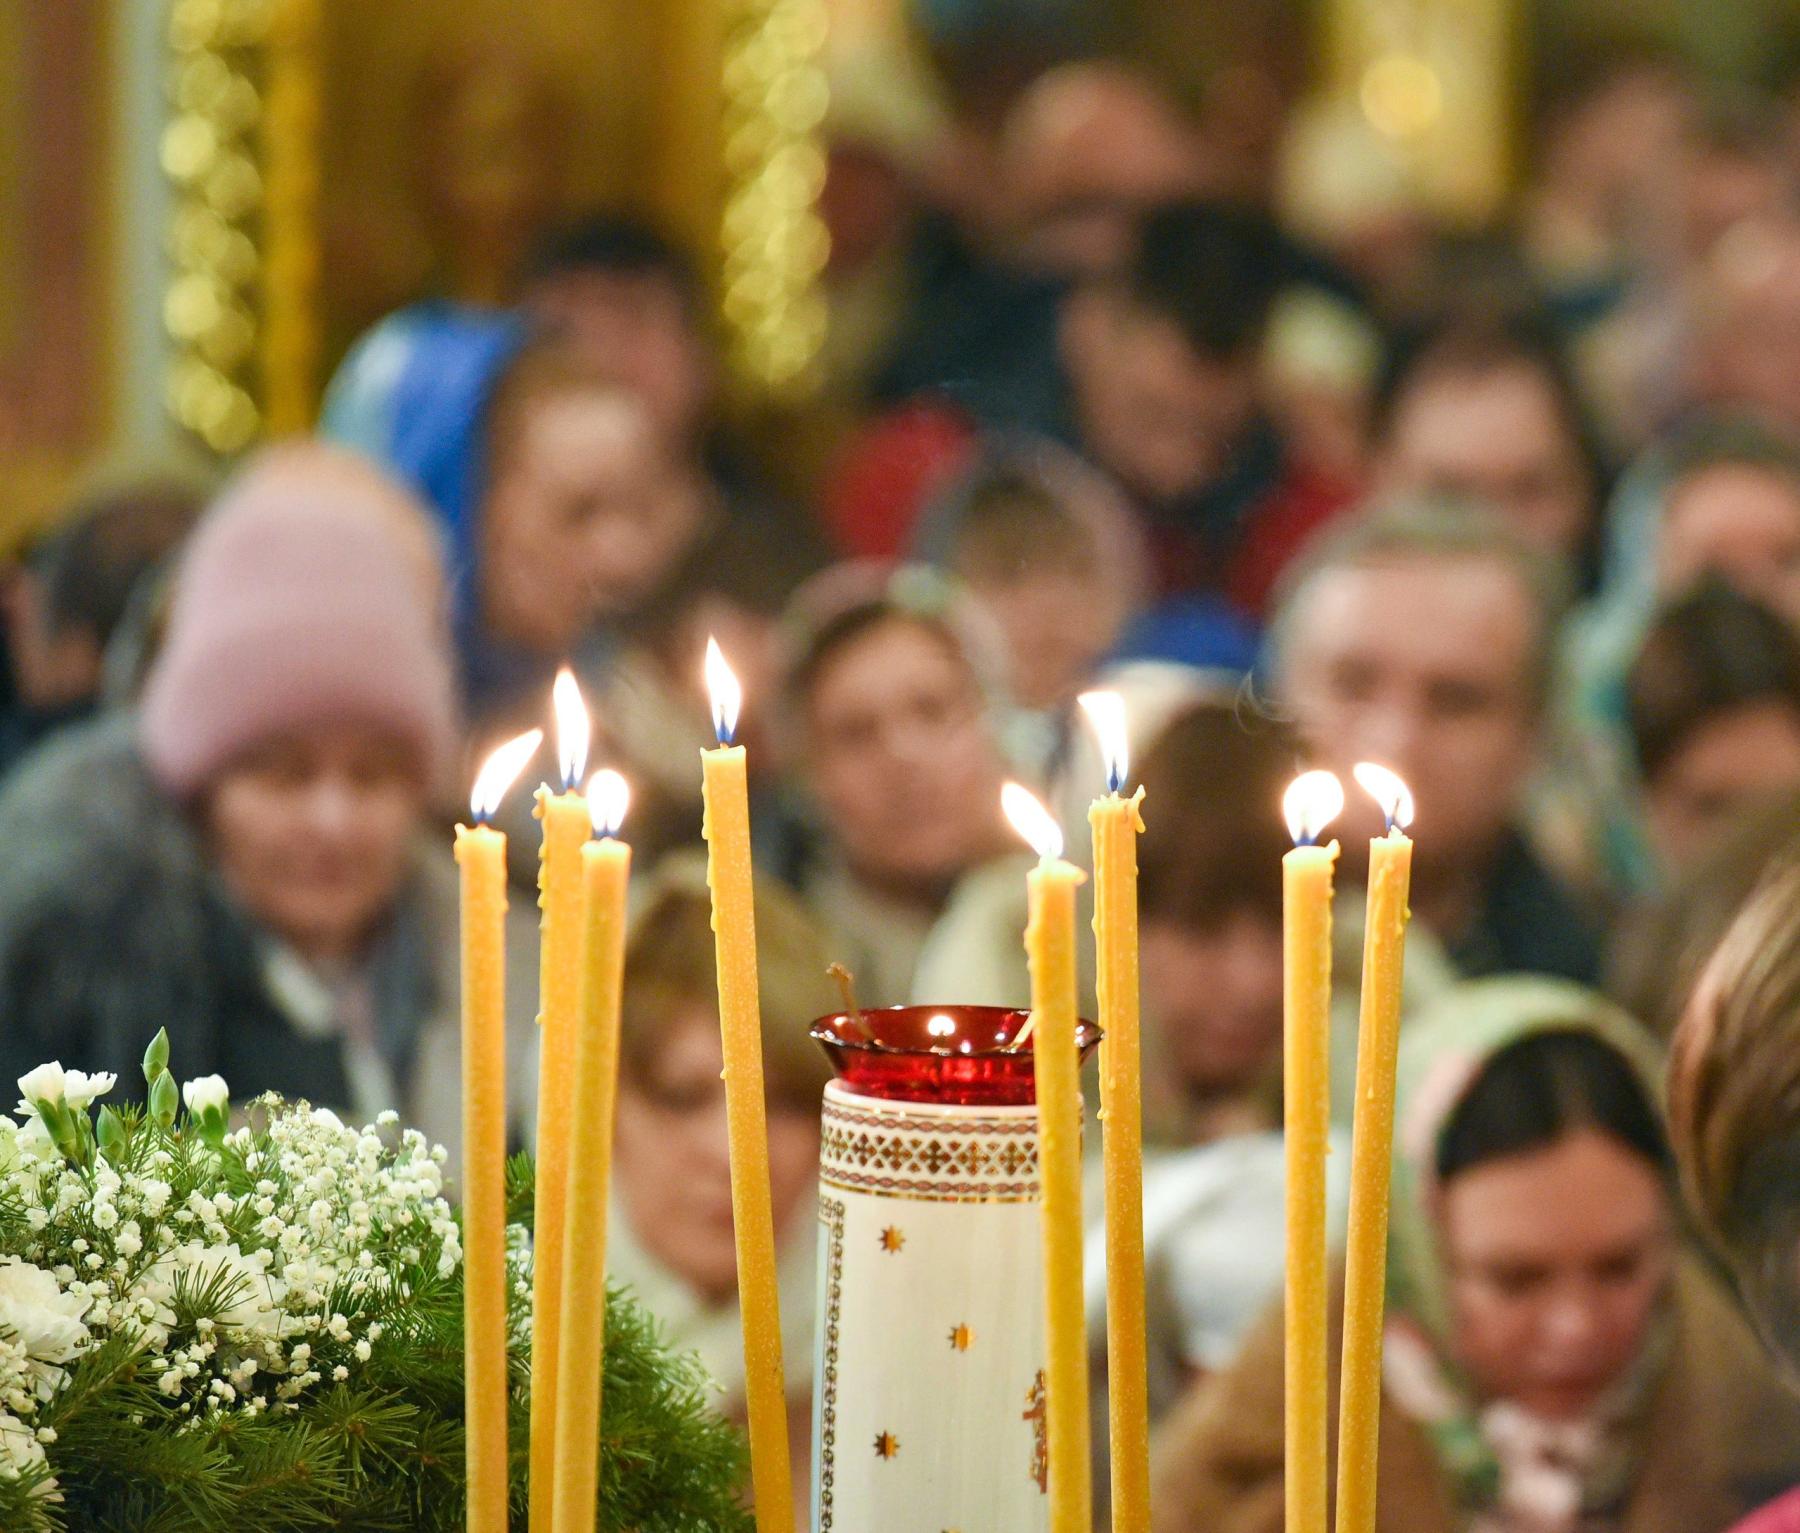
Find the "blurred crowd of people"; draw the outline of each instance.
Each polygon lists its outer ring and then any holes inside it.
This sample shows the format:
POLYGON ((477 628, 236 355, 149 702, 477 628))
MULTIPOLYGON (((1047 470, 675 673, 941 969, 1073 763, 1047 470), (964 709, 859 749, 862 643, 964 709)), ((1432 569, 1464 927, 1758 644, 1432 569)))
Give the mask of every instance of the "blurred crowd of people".
MULTIPOLYGON (((641 868, 627 970, 613 1261, 728 1386, 742 1377, 695 751, 712 736, 700 656, 714 634, 745 682, 755 804, 771 1147, 798 1422, 810 1382, 813 1189, 824 1064, 803 1029, 835 1004, 825 965, 846 964, 864 1002, 1025 1002, 1023 851, 998 817, 1001 781, 1020 777, 1056 805, 1078 859, 1102 768, 1075 699, 1096 684, 1125 696, 1145 803, 1141 893, 1158 1529, 1280 1529, 1280 1130, 1282 789, 1301 766, 1390 765, 1418 799, 1382 1480, 1384 1533, 1717 1530, 1800 1477, 1800 1420, 1682 1221, 1661 1105, 1661 1055, 1731 917, 1795 833, 1800 790, 1800 148, 1773 105, 1712 99, 1671 59, 1620 50, 1546 108, 1533 173, 1509 222, 1475 237, 1395 205, 1249 195, 1225 145, 1146 76, 1114 61, 1069 61, 940 119, 851 92, 829 121, 830 326, 819 405, 807 430, 733 409, 700 258, 626 213, 601 212, 545 233, 504 311, 425 302, 383 320, 342 361, 314 438, 258 451, 218 483, 165 473, 94 484, 6 573, 0 796, 0 1078, 52 1057, 85 1069, 120 1068, 166 1025, 181 1069, 371 1114, 395 1104, 439 1141, 457 1141, 454 819, 477 757, 545 716, 552 673, 574 666, 598 728, 593 759, 629 776, 641 868)), ((532 1132, 536 834, 515 793, 510 1097, 519 1144, 532 1132)), ((1337 1119, 1351 1123, 1361 872, 1372 807, 1342 820, 1337 1119)))

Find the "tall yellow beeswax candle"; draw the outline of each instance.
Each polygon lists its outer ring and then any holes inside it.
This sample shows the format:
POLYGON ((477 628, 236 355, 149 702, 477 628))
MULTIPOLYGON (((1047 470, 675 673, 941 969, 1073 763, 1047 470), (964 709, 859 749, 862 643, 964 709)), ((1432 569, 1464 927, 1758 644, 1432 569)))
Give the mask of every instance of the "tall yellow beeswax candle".
POLYGON ((461 978, 463 1159, 461 1173, 464 1251, 466 1526, 470 1533, 505 1533, 508 1519, 508 1354, 504 1176, 506 1145, 504 934, 507 877, 505 834, 487 824, 506 790, 539 746, 543 732, 533 731, 496 750, 478 775, 471 801, 474 827, 458 826, 454 843, 461 885, 460 956, 461 978))
POLYGON ((1049 1533, 1092 1533, 1092 1505, 1087 1357, 1083 1277, 1080 1054, 1077 1039, 1075 895, 1084 875, 1061 857, 1062 835, 1053 818, 1025 788, 1009 782, 1002 793, 1006 814, 1042 859, 1028 876, 1029 919, 1024 939, 1030 968, 1032 1039, 1038 1122, 1045 1299, 1049 1533))
POLYGON ((1291 784, 1285 799, 1286 816, 1297 846, 1284 857, 1284 1129, 1286 1168, 1285 1389, 1285 1533, 1327 1533, 1328 1459, 1326 1160, 1328 1150, 1332 892, 1337 846, 1313 844, 1344 806, 1343 788, 1329 772, 1308 772, 1291 784))
POLYGON ((584 770, 589 738, 589 720, 573 675, 566 669, 557 676, 554 694, 564 792, 538 791, 536 813, 542 824, 539 886, 541 907, 539 1078, 533 1259, 533 1331, 530 1429, 531 1533, 550 1533, 554 1523, 556 1413, 561 1328, 564 1234, 575 1043, 580 1005, 583 892, 581 849, 590 837, 590 816, 584 797, 574 789, 584 770))
POLYGON ((1112 1533, 1145 1533, 1149 1526, 1147 1347, 1143 1225, 1137 839, 1144 829, 1140 808, 1144 789, 1129 798, 1121 796, 1129 766, 1123 702, 1116 693, 1087 693, 1079 699, 1094 723, 1107 763, 1109 793, 1093 802, 1089 814, 1094 846, 1096 972, 1102 1041, 1100 1045, 1101 1122, 1105 1199, 1109 1450, 1112 1533))
POLYGON ((1336 1533, 1373 1533, 1375 1514, 1387 1243, 1397 1050, 1399 1037, 1412 844, 1405 832, 1412 819, 1412 796, 1404 783, 1388 769, 1362 762, 1353 769, 1357 780, 1382 806, 1388 822, 1387 834, 1371 841, 1362 984, 1352 1156, 1340 1405, 1336 1533))
POLYGON ((755 1514, 759 1533, 791 1533, 794 1516, 768 1152, 745 750, 733 743, 742 691, 715 643, 709 640, 706 668, 720 747, 703 751, 703 834, 707 844, 727 1106, 733 1210, 746 1371, 746 1390, 755 1514))
POLYGON ((597 1518, 606 1288, 607 1215, 616 1090, 630 850, 618 837, 630 795, 621 775, 605 769, 594 776, 587 795, 598 838, 582 848, 585 935, 580 1027, 576 1043, 570 1161, 564 1231, 563 1310, 556 1418, 554 1518, 555 1533, 592 1533, 597 1518))

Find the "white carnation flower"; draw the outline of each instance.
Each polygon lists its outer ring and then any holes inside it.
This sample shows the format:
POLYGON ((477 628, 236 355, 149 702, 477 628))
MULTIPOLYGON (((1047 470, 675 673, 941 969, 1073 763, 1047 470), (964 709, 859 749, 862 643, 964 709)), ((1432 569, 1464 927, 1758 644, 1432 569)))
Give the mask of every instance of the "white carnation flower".
POLYGON ((35 1114, 35 1103, 40 1100, 55 1104, 63 1102, 67 1077, 59 1062, 47 1062, 36 1067, 17 1082, 22 1098, 17 1110, 22 1117, 35 1114))
POLYGON ((17 1479, 24 1473, 38 1469, 45 1463, 46 1456, 43 1447, 33 1430, 11 1413, 0 1409, 0 1478, 17 1479))
POLYGON ((182 1088, 183 1101, 189 1111, 197 1114, 213 1111, 223 1111, 229 1108, 229 1089, 225 1080, 217 1073, 187 1081, 182 1088))
POLYGON ((84 1109, 95 1100, 110 1093, 116 1084, 116 1074, 109 1072, 97 1072, 91 1075, 79 1070, 68 1070, 64 1078, 64 1098, 71 1109, 78 1111, 84 1109))
POLYGON ((157 1304, 159 1322, 171 1325, 175 1316, 168 1306, 174 1295, 177 1277, 185 1275, 187 1291, 191 1296, 225 1282, 231 1284, 232 1302, 211 1318, 220 1326, 248 1337, 273 1339, 280 1336, 285 1285, 266 1271, 266 1261, 244 1254, 236 1243, 215 1245, 192 1240, 177 1246, 157 1261, 140 1282, 140 1291, 157 1304))
POLYGON ((47 1397, 63 1380, 62 1366, 73 1361, 86 1349, 91 1335, 82 1318, 92 1302, 86 1295, 66 1292, 53 1274, 14 1256, 0 1259, 0 1328, 30 1360, 42 1396, 47 1397))

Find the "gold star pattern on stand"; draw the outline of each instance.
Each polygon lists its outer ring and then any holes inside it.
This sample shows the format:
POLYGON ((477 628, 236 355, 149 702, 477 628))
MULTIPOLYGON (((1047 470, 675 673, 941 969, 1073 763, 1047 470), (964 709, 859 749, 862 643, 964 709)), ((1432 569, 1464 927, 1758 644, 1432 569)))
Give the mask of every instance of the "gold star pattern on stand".
POLYGON ((897 1254, 902 1251, 906 1240, 904 1232, 896 1226, 889 1226, 883 1229, 879 1238, 881 1249, 887 1254, 897 1254))
POLYGON ((899 1440, 890 1432, 883 1431, 874 1440, 874 1450, 877 1456, 884 1460, 891 1460, 896 1457, 900 1446, 899 1440))
POLYGON ((967 1352, 973 1344, 974 1338, 974 1331, 965 1322, 953 1328, 949 1334, 950 1346, 960 1352, 967 1352))

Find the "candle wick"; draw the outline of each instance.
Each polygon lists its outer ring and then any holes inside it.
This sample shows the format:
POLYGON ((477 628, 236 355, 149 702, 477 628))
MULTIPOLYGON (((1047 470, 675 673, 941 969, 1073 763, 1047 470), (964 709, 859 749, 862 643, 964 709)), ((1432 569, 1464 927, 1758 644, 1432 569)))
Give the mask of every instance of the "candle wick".
POLYGON ((826 974, 839 985, 844 1003, 845 1010, 853 1025, 866 1041, 873 1043, 877 1041, 867 1023, 856 996, 854 974, 840 962, 834 962, 827 966, 826 974))

